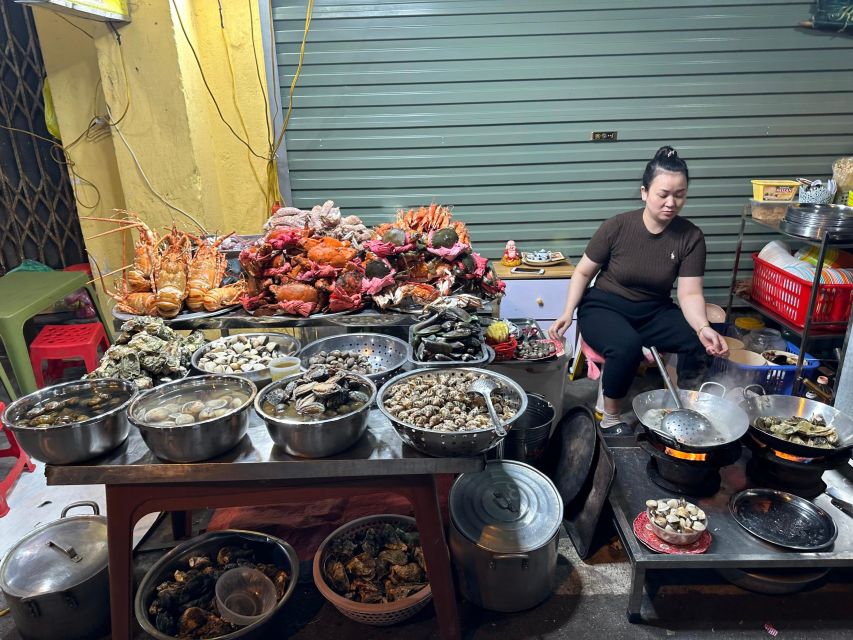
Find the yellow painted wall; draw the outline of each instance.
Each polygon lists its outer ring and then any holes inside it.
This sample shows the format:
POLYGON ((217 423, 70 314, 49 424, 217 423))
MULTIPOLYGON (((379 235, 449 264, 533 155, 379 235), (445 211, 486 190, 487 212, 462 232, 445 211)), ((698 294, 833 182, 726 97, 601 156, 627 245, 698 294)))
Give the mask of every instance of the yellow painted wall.
MULTIPOLYGON (((121 45, 106 24, 69 18, 72 22, 92 35, 91 39, 45 8, 33 10, 63 141, 69 141, 85 129, 94 112, 104 114, 109 103, 114 121, 119 119, 130 99, 126 115, 102 142, 81 141, 71 152, 77 171, 100 188, 102 202, 93 209, 86 208, 87 190, 77 186, 80 215, 108 215, 113 207, 136 211, 148 225, 161 229, 174 223, 186 231, 198 230, 188 218, 166 205, 162 199, 189 214, 208 231, 257 233, 268 215, 266 188, 267 125, 268 119, 258 15, 249 16, 248 4, 223 2, 223 18, 230 47, 226 48, 221 29, 218 3, 205 0, 139 0, 132 5, 132 22, 118 28, 121 45), (198 56, 205 77, 225 120, 264 159, 248 155, 246 146, 231 133, 218 114, 178 20, 179 15, 198 56), (252 45, 253 33, 261 70, 259 82, 252 45), (233 86, 229 61, 234 73, 233 86)), ((119 234, 87 242, 87 248, 106 272, 121 266, 119 234)), ((83 221, 84 236, 89 237, 110 226, 83 221)))

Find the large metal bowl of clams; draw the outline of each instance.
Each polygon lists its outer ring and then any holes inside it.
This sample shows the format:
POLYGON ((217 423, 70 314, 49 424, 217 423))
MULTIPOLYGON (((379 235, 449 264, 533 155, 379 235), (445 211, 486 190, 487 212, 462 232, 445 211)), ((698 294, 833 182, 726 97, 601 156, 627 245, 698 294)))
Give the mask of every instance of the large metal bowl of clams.
POLYGON ((221 455, 236 446, 245 435, 248 425, 248 411, 258 391, 254 383, 239 376, 216 374, 188 378, 165 384, 140 394, 133 401, 127 411, 128 419, 138 428, 145 443, 156 456, 167 461, 183 463, 205 460, 221 455))
POLYGON ((191 363, 194 370, 202 374, 211 374, 218 373, 243 377, 256 384, 260 388, 266 386, 272 380, 268 364, 271 359, 295 355, 300 352, 301 345, 297 339, 287 334, 270 332, 261 333, 244 333, 220 338, 202 346, 192 354, 191 363))
POLYGON ((397 373, 410 356, 410 346, 406 341, 389 335, 374 333, 352 333, 323 338, 310 343, 303 348, 299 355, 303 368, 307 369, 316 365, 342 366, 347 369, 363 375, 379 385, 397 373))
POLYGON ((527 395, 520 385, 508 377, 491 371, 470 367, 454 367, 442 369, 419 369, 401 374, 388 381, 378 392, 377 407, 391 422, 402 440, 422 453, 436 457, 473 456, 481 454, 496 446, 503 438, 494 430, 482 397, 465 391, 471 382, 480 378, 490 379, 499 385, 491 397, 503 426, 508 431, 527 408, 527 395))
POLYGON ((54 465, 73 464, 94 458, 119 446, 128 437, 129 427, 125 411, 137 390, 135 383, 115 378, 102 378, 69 382, 48 387, 24 396, 9 405, 3 415, 3 422, 15 435, 21 447, 33 458, 54 465))
POLYGON ((319 458, 333 455, 347 449, 360 439, 367 427, 367 419, 376 395, 376 387, 368 377, 342 370, 335 370, 324 367, 315 367, 305 372, 286 377, 270 385, 260 392, 255 400, 255 411, 264 421, 272 440, 289 454, 309 458, 319 458))

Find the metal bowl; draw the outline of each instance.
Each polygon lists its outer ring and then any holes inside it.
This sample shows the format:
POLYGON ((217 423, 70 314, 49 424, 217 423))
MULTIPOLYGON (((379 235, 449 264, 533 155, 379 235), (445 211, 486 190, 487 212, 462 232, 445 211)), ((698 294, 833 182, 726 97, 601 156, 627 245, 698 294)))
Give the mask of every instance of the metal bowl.
POLYGON ((365 376, 376 385, 380 385, 398 372, 410 356, 410 346, 403 340, 389 335, 374 333, 353 333, 327 337, 311 342, 303 348, 299 355, 302 365, 306 369, 310 367, 309 359, 322 351, 328 352, 333 350, 354 351, 366 356, 375 372, 365 376))
POLYGON ((48 387, 24 396, 8 406, 3 415, 3 422, 14 434, 23 449, 33 458, 54 465, 73 464, 91 459, 110 451, 124 442, 130 432, 125 410, 138 390, 134 383, 116 378, 99 378, 64 383, 48 387), (85 421, 54 426, 34 427, 20 423, 21 418, 33 407, 49 399, 66 397, 90 389, 113 393, 122 392, 130 394, 126 401, 111 410, 85 421))
POLYGON ((495 352, 493 348, 485 343, 482 331, 479 333, 482 340, 480 352, 472 359, 465 361, 461 360, 427 361, 421 360, 416 357, 412 343, 414 336, 414 324, 409 331, 409 349, 408 360, 414 367, 421 368, 475 367, 484 366, 489 364, 495 359, 495 352))
MULTIPOLYGON (((426 370, 419 369, 397 375, 383 385, 378 394, 377 405, 380 411, 388 418, 403 441, 424 454, 439 457, 467 457, 479 455, 496 446, 503 438, 498 436, 492 428, 452 432, 439 431, 418 427, 400 420, 391 415, 384 406, 384 396, 392 386, 412 376, 440 373, 441 370, 432 369, 426 370)), ((527 394, 518 383, 506 376, 487 370, 470 367, 450 367, 445 370, 450 373, 469 372, 486 375, 499 383, 503 389, 511 391, 513 397, 519 401, 520 405, 516 415, 502 424, 508 432, 513 423, 523 415, 527 408, 527 394)))
POLYGON ((257 394, 257 387, 250 381, 240 376, 216 374, 187 378, 162 385, 138 395, 130 405, 127 411, 128 420, 138 428, 145 443, 156 456, 167 461, 183 463, 202 461, 221 455, 238 444, 245 434, 248 426, 248 411, 257 394), (173 425, 159 426, 146 422, 141 414, 141 407, 153 401, 165 401, 179 391, 188 392, 217 389, 227 384, 235 385, 249 396, 244 404, 220 417, 185 425, 173 425))
POLYGON ((655 535, 662 540, 677 546, 685 546, 693 543, 697 541, 708 527, 709 523, 709 519, 706 512, 705 523, 706 529, 702 531, 687 533, 683 533, 666 530, 655 523, 649 513, 649 522, 655 535))
MULTIPOLYGON (((264 336, 278 344, 280 349, 279 353, 281 357, 295 355, 300 352, 301 344, 297 339, 287 334, 268 332, 259 332, 255 333, 244 333, 220 338, 212 341, 202 346, 194 352, 191 358, 191 363, 193 370, 202 375, 214 374, 223 375, 200 368, 198 364, 201 357, 215 345, 230 343, 240 337, 253 337, 264 336)), ((254 383, 257 387, 261 388, 272 382, 269 367, 255 371, 223 374, 227 375, 235 375, 246 379, 254 383)))
POLYGON ((289 581, 284 595, 271 610, 260 619, 229 634, 217 636, 215 640, 230 640, 243 637, 254 637, 269 620, 279 613, 293 593, 298 582, 300 564, 297 553, 291 545, 277 537, 257 532, 238 530, 222 530, 203 534, 179 545, 160 558, 146 573, 137 589, 134 601, 134 610, 136 618, 146 634, 158 640, 175 640, 175 636, 168 635, 158 630, 151 620, 148 610, 156 595, 156 587, 164 581, 172 579, 177 570, 187 571, 189 558, 207 556, 214 560, 222 547, 229 546, 239 548, 249 547, 254 550, 256 560, 281 567, 288 573, 289 581))
POLYGON ((270 385, 258 394, 255 400, 255 411, 264 421, 272 440, 289 454, 307 458, 320 458, 334 455, 347 449, 358 441, 365 432, 369 413, 376 396, 376 386, 367 377, 356 374, 349 374, 358 378, 362 384, 363 391, 368 394, 369 400, 360 409, 345 415, 317 420, 305 421, 270 416, 262 408, 264 400, 270 392, 300 378, 304 374, 300 373, 282 379, 270 385))

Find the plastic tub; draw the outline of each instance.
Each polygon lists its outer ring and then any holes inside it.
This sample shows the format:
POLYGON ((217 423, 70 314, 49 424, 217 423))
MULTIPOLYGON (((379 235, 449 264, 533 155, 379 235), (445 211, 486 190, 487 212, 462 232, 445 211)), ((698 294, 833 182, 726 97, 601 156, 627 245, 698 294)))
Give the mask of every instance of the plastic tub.
MULTIPOLYGON (((796 370, 796 365, 771 365, 751 366, 739 363, 730 359, 715 357, 712 368, 712 373, 715 378, 723 378, 731 386, 745 387, 751 384, 760 384, 768 395, 788 395, 792 393, 795 380, 796 370)), ((803 375, 808 378, 813 378, 821 362, 807 353, 804 362, 803 375)), ((791 343, 787 343, 786 351, 799 356, 800 350, 791 343)))
POLYGON ((242 566, 223 572, 215 584, 215 596, 217 608, 223 619, 237 626, 247 626, 262 619, 273 609, 277 602, 275 585, 264 573, 256 569, 242 566))
POLYGON ((751 181, 753 188, 753 199, 757 201, 793 201, 797 194, 800 186, 799 182, 792 180, 781 180, 755 179, 751 181))

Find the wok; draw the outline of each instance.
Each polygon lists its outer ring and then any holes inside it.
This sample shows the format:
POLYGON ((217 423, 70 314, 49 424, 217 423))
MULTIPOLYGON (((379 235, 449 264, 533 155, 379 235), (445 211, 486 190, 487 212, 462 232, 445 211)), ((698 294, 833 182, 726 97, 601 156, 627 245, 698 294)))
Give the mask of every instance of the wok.
POLYGON ((736 404, 713 394, 697 391, 679 390, 679 397, 684 408, 698 411, 710 420, 712 427, 707 442, 695 443, 688 445, 677 441, 671 436, 660 430, 660 422, 645 415, 651 410, 674 409, 675 404, 668 390, 660 389, 637 395, 632 402, 633 410, 644 427, 653 432, 670 447, 682 451, 699 453, 725 446, 740 439, 749 429, 749 418, 745 410, 736 404))
POLYGON ((794 396, 778 395, 750 397, 740 404, 748 415, 750 434, 758 440, 779 451, 801 457, 823 457, 845 451, 849 451, 853 446, 853 419, 834 408, 819 402, 794 396), (796 416, 804 418, 821 417, 827 424, 837 430, 839 438, 838 445, 832 449, 828 449, 793 443, 763 431, 753 426, 755 418, 777 416, 784 418, 796 416))

